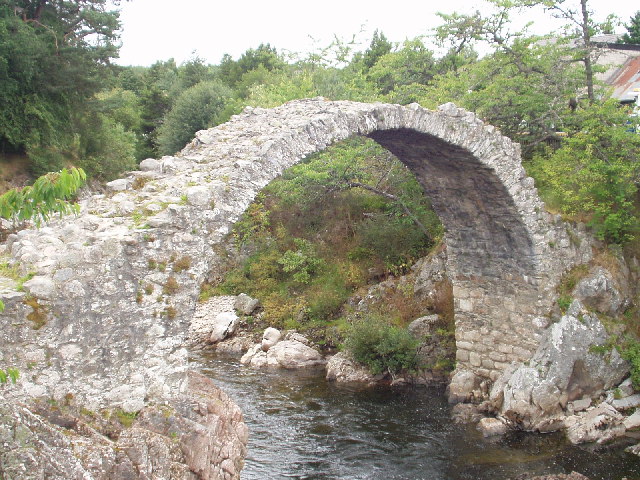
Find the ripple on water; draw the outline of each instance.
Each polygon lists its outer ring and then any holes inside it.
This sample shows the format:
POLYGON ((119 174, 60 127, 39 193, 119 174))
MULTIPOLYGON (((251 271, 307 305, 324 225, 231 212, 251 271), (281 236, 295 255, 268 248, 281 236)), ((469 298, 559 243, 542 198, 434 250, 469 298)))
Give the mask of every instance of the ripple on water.
POLYGON ((201 371, 216 381, 240 406, 249 429, 249 450, 242 476, 243 480, 287 479, 322 480, 346 479, 355 480, 383 479, 388 480, 500 480, 526 473, 539 474, 580 472, 595 480, 614 480, 640 478, 640 463, 637 457, 623 452, 620 448, 592 447, 570 447, 560 434, 536 435, 516 432, 497 439, 485 439, 472 427, 453 424, 443 390, 437 389, 362 389, 326 383, 320 371, 258 371, 242 366, 236 358, 199 353, 192 359, 201 365, 201 371))

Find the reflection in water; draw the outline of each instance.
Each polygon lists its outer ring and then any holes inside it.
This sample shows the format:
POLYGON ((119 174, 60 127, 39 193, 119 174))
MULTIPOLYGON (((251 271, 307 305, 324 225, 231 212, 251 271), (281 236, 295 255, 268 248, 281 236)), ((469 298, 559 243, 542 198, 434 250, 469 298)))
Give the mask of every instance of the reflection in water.
POLYGON ((535 435, 517 432, 498 439, 485 439, 472 427, 453 424, 450 419, 450 409, 441 389, 375 389, 361 390, 325 382, 321 371, 301 372, 266 370, 257 371, 240 365, 237 358, 198 354, 192 359, 201 364, 201 371, 210 377, 240 405, 250 432, 248 456, 242 474, 242 480, 288 479, 358 479, 500 480, 528 473, 538 474, 580 472, 595 480, 631 479, 640 477, 640 463, 636 456, 622 452, 620 448, 582 448, 567 446, 560 434, 535 435))

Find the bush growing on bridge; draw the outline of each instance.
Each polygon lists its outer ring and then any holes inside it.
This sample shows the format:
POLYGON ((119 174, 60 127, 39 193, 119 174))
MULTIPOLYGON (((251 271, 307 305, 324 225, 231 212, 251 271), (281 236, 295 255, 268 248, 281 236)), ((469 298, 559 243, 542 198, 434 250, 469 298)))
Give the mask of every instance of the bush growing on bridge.
POLYGON ((356 361, 367 366, 373 374, 389 372, 392 376, 401 371, 412 370, 418 367, 417 350, 419 341, 410 335, 406 329, 387 324, 382 319, 375 317, 368 317, 353 324, 347 335, 344 346, 353 356, 356 361))

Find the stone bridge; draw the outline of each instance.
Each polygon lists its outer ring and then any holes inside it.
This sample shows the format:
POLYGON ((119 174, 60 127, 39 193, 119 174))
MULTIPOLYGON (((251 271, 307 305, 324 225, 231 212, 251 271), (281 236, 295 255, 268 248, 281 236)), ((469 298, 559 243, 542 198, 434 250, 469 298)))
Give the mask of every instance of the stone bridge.
MULTIPOLYGON (((315 99, 291 102, 274 109, 249 108, 224 125, 202 132, 177 156, 142 162, 141 170, 109 184, 110 192, 83 199, 81 215, 57 220, 38 230, 25 230, 9 237, 5 247, 9 262, 34 275, 19 291, 8 285, 1 294, 7 308, 0 318, 0 367, 18 366, 23 376, 16 386, 4 386, 5 395, 61 398, 70 393, 89 406, 119 406, 133 412, 150 399, 170 397, 183 388, 188 361, 185 343, 201 283, 220 263, 224 238, 258 192, 288 167, 331 144, 354 135, 368 136, 393 153, 416 175, 445 226, 448 272, 453 285, 458 366, 457 378, 493 381, 511 361, 525 361, 532 355, 546 321, 542 318, 555 299, 554 287, 564 270, 589 258, 588 242, 571 242, 576 237, 562 221, 547 214, 533 184, 521 166, 519 147, 470 113, 448 104, 433 112, 414 105, 362 104, 315 99)), ((473 381, 463 388, 474 389, 479 382, 473 381)))

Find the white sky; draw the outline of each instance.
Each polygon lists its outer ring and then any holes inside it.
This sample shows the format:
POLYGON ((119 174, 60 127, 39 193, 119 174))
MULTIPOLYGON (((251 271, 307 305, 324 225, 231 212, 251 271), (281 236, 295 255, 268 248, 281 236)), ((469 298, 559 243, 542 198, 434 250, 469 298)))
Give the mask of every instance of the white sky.
MULTIPOLYGON (((156 61, 172 58, 179 64, 189 59, 194 51, 208 63, 217 64, 226 52, 236 59, 249 48, 255 48, 261 43, 269 43, 279 51, 306 52, 328 46, 335 36, 349 40, 355 33, 365 49, 375 28, 381 30, 390 41, 398 42, 421 35, 429 34, 431 29, 442 23, 436 12, 451 12, 469 13, 486 5, 482 0, 450 0, 439 2, 424 0, 322 0, 312 1, 272 0, 132 0, 121 4, 121 19, 123 26, 119 65, 150 65, 156 61)), ((596 20, 601 21, 610 13, 617 14, 625 24, 633 14, 640 9, 640 5, 631 0, 589 0, 588 4, 596 20)), ((545 33, 555 21, 547 14, 535 14, 530 11, 513 20, 523 23, 534 19, 536 33, 545 33)), ((565 0, 569 4, 579 4, 578 0, 565 0)))

